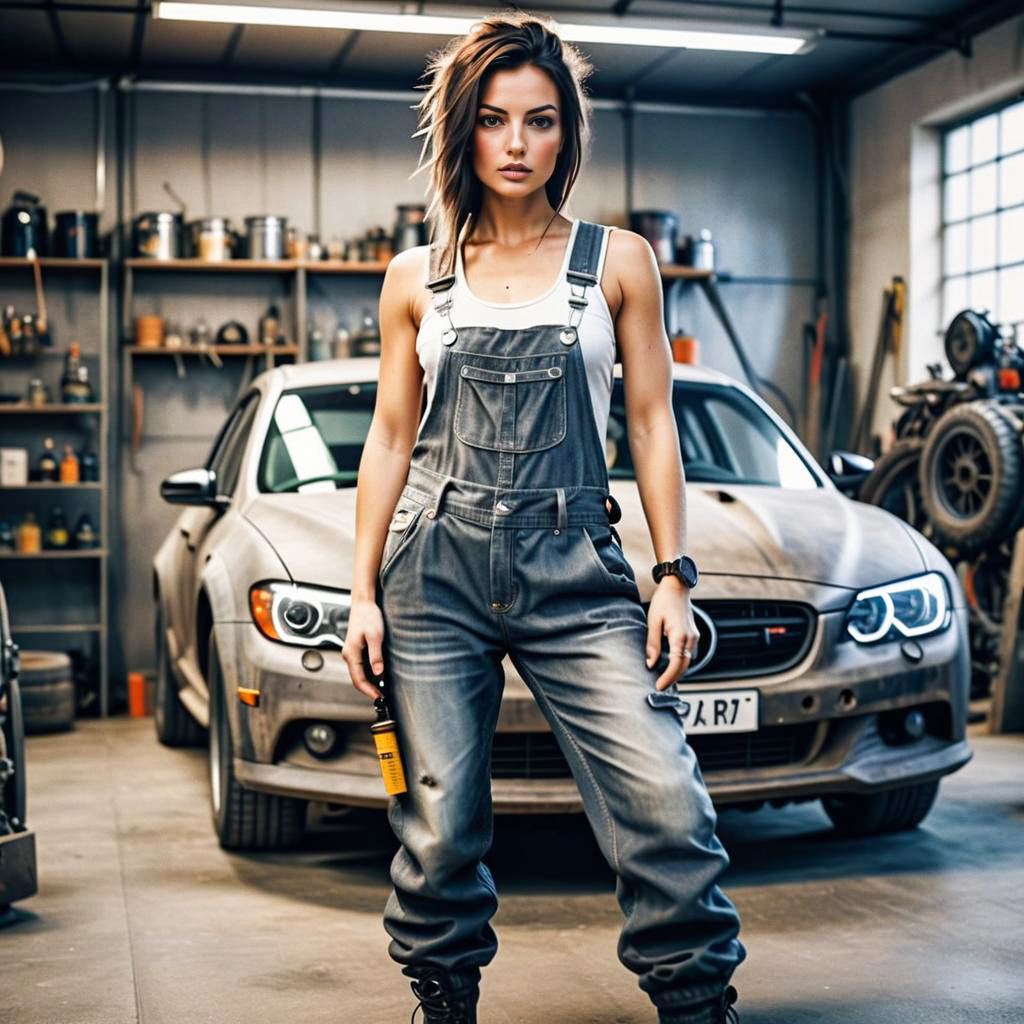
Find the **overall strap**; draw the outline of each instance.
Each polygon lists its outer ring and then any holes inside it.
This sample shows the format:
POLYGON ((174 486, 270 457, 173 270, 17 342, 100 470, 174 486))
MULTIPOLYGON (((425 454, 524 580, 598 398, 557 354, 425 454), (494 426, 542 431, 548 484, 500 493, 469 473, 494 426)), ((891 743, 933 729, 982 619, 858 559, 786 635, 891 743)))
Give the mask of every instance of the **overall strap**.
POLYGON ((560 340, 568 346, 577 341, 577 330, 588 302, 587 290, 598 283, 597 269, 605 234, 609 229, 601 224, 580 220, 578 225, 574 244, 566 274, 570 289, 569 303, 572 308, 568 326, 560 333, 560 340))
POLYGON ((457 331, 450 315, 452 300, 450 292, 455 281, 454 267, 448 274, 443 274, 441 270, 442 246, 436 241, 429 246, 429 267, 426 285, 434 294, 433 305, 438 314, 448 320, 448 326, 443 330, 441 339, 443 344, 451 346, 457 339, 457 331))

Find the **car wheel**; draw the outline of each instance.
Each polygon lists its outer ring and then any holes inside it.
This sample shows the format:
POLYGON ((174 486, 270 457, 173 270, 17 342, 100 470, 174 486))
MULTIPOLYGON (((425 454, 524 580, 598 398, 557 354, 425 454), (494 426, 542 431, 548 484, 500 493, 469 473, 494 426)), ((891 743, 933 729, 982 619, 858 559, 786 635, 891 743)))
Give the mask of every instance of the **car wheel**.
POLYGON ((225 698, 223 678, 215 637, 211 631, 208 660, 208 688, 210 696, 209 775, 213 826, 221 846, 230 850, 261 851, 284 849, 296 845, 302 837, 305 821, 307 800, 249 790, 241 786, 234 775, 233 762, 233 743, 229 719, 224 704, 225 698))
POLYGON ((891 789, 872 794, 834 794, 821 797, 823 808, 838 832, 844 835, 865 835, 906 830, 917 826, 929 812, 937 796, 940 780, 936 779, 926 783, 891 789))
POLYGON ((1024 447, 1011 422, 998 405, 989 401, 975 401, 954 406, 941 416, 930 433, 921 456, 920 477, 923 503, 938 539, 966 549, 978 549, 1001 538, 1019 524, 1021 491, 1024 486, 1024 447))
POLYGON ((876 505, 894 514, 915 528, 920 530, 927 520, 922 506, 919 478, 919 464, 923 443, 917 438, 898 439, 888 451, 877 460, 871 472, 862 483, 857 496, 860 501, 876 505))
POLYGON ((154 699, 154 724, 159 742, 170 747, 194 747, 204 745, 205 731, 179 699, 176 680, 171 667, 166 638, 166 614, 162 600, 158 598, 157 607, 155 646, 156 652, 156 675, 154 699))

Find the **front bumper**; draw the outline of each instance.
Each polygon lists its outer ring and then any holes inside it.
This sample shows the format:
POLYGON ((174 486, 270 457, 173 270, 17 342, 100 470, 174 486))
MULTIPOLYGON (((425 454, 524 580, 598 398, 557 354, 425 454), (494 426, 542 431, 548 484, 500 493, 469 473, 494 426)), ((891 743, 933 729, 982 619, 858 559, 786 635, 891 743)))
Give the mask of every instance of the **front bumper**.
MULTIPOLYGON (((678 690, 756 688, 760 691, 760 728, 754 733, 690 736, 711 798, 720 805, 766 800, 808 799, 828 793, 864 793, 930 781, 961 768, 973 756, 966 739, 969 657, 966 608, 955 608, 950 629, 919 641, 920 658, 913 661, 897 642, 866 648, 852 642, 838 643, 843 621, 842 612, 820 613, 813 643, 801 663, 779 675, 681 685, 678 690), (879 714, 913 708, 925 708, 930 731, 915 741, 892 745, 879 728, 879 714)), ((302 667, 302 650, 266 641, 250 624, 217 627, 234 630, 239 685, 258 687, 262 695, 259 709, 229 701, 237 718, 235 770, 239 783, 253 789, 323 801, 382 808, 388 803, 368 725, 376 718, 369 700, 353 688, 340 654, 326 654, 327 664, 315 675, 302 667), (313 720, 331 722, 345 738, 341 753, 327 761, 314 758, 302 744, 302 727, 313 720)), ((492 777, 492 796, 495 813, 563 813, 583 810, 578 789, 566 766, 561 778, 492 777)), ((506 661, 506 684, 497 733, 553 737, 530 691, 506 661)))

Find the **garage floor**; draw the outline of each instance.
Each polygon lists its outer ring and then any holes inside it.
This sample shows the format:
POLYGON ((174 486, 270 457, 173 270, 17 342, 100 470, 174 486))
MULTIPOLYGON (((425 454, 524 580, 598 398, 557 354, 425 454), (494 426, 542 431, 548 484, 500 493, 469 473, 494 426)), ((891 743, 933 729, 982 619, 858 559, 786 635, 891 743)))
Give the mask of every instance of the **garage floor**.
MULTIPOLYGON (((280 1024, 406 1024, 415 1000, 387 951, 380 915, 389 890, 388 867, 394 842, 383 814, 359 812, 360 821, 315 831, 300 850, 286 855, 230 855, 216 845, 208 819, 204 750, 172 751, 157 745, 150 720, 82 721, 71 734, 29 737, 29 821, 37 832, 40 894, 16 905, 17 920, 0 934, 0 1021, 22 1024, 280 1024)), ((834 837, 818 804, 720 815, 719 835, 733 858, 723 886, 740 909, 749 959, 735 972, 741 1024, 847 1024, 1021 1022, 1024 1017, 1024 736, 991 737, 978 725, 971 727, 973 761, 944 782, 934 811, 914 833, 844 843, 834 837)), ((614 880, 582 819, 499 819, 489 860, 503 900, 494 922, 501 948, 483 978, 480 1024, 654 1024, 653 1009, 615 955, 620 913, 614 898, 614 880)))

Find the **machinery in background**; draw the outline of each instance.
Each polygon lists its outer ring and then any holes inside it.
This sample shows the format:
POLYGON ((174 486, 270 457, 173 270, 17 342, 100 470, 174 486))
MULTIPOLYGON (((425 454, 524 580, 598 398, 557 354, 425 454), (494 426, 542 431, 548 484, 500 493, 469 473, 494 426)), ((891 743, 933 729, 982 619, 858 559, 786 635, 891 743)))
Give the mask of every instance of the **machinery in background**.
POLYGON ((1002 653, 1011 567, 1016 536, 1024 522, 1024 355, 1017 343, 1016 324, 1007 338, 985 313, 965 309, 952 320, 945 334, 945 352, 954 376, 946 380, 941 363, 930 364, 928 380, 892 388, 890 394, 904 409, 894 424, 895 440, 860 487, 857 497, 893 512, 932 540, 958 569, 971 610, 972 700, 989 696, 992 680, 1008 668, 1002 653))
POLYGON ((11 907, 12 902, 34 895, 37 891, 35 836, 26 824, 26 800, 24 728, 19 683, 19 649, 11 637, 4 590, 0 584, 0 926, 12 923, 16 916, 11 907))

